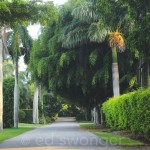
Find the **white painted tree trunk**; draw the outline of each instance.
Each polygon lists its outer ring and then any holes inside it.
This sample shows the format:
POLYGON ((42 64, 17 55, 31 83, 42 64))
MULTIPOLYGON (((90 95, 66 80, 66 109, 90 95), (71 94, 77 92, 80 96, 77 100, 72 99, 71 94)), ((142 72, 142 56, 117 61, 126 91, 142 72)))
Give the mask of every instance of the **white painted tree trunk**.
POLYGON ((15 74, 15 79, 14 92, 14 128, 18 128, 18 102, 19 104, 18 95, 18 61, 16 61, 15 74))
POLYGON ((94 122, 95 124, 99 124, 98 112, 95 106, 93 110, 94 116, 94 122))
POLYGON ((3 47, 2 46, 2 37, 1 26, 0 28, 0 131, 4 130, 3 129, 3 74, 2 65, 3 61, 2 52, 3 47))
POLYGON ((119 96, 120 94, 119 80, 119 76, 118 63, 112 63, 112 69, 113 83, 113 90, 114 96, 119 96))
POLYGON ((39 123, 38 112, 38 97, 39 93, 38 95, 39 91, 37 86, 35 89, 33 103, 33 122, 34 124, 38 124, 39 123))

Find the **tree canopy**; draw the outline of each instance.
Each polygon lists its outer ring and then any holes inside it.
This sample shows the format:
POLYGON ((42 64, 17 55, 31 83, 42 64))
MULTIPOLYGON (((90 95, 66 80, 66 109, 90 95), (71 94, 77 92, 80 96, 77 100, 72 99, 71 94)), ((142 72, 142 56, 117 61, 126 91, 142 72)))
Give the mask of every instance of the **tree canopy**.
POLYGON ((118 53, 118 58, 120 79, 121 93, 133 90, 139 87, 138 82, 138 75, 139 61, 141 56, 145 55, 149 56, 149 15, 150 13, 147 1, 138 1, 134 2, 121 0, 122 1, 108 0, 103 0, 99 1, 95 0, 79 0, 77 1, 71 0, 58 8, 58 20, 48 26, 43 27, 42 34, 34 43, 30 58, 30 63, 29 65, 32 77, 35 81, 40 83, 49 90, 67 99, 86 107, 92 107, 105 101, 107 98, 112 96, 112 80, 111 65, 112 61, 111 54, 112 52, 108 42, 108 37, 109 33, 114 31, 118 28, 119 31, 121 31, 125 38, 126 50, 124 53, 118 53))

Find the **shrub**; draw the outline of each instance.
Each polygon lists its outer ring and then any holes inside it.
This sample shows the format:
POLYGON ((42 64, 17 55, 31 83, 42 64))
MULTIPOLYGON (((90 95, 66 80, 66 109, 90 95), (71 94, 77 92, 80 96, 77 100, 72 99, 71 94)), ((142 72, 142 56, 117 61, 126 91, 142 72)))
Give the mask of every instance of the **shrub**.
POLYGON ((14 105, 13 101, 14 97, 14 78, 12 77, 7 77, 9 78, 5 78, 3 84, 3 103, 4 101, 3 107, 4 113, 3 111, 4 115, 3 113, 3 118, 4 124, 3 122, 4 128, 8 128, 12 127, 14 123, 13 120, 13 113, 14 105))
POLYGON ((145 138, 145 139, 149 139, 150 137, 150 88, 146 89, 141 89, 137 90, 137 91, 122 95, 123 96, 111 98, 107 101, 104 103, 102 108, 106 119, 106 124, 113 129, 128 129, 132 131, 136 136, 141 136, 145 138))
POLYGON ((41 124, 48 123, 49 123, 56 120, 58 116, 57 114, 61 107, 60 103, 57 98, 58 97, 55 97, 49 93, 47 93, 43 95, 43 107, 40 103, 39 106, 39 121, 41 124))
POLYGON ((22 121, 21 119, 21 123, 33 123, 33 110, 31 109, 21 109, 21 111, 24 111, 25 115, 25 117, 22 121))
POLYGON ((19 115, 18 113, 19 118, 19 122, 23 123, 25 119, 26 114, 23 110, 19 110, 19 115))

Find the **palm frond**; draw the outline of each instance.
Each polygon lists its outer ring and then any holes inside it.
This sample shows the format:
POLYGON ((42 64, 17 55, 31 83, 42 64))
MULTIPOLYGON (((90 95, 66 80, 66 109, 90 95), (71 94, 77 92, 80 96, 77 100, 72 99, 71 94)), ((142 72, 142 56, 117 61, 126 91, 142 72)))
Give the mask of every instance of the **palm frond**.
POLYGON ((94 66, 97 60, 98 56, 98 52, 99 51, 95 50, 94 51, 93 50, 89 56, 89 62, 91 66, 94 66))
POLYGON ((88 38, 89 36, 90 41, 95 42, 101 43, 102 42, 106 39, 107 36, 110 31, 109 26, 108 28, 105 24, 104 26, 102 19, 101 21, 92 23, 90 26, 88 33, 88 38))
POLYGON ((72 12, 72 14, 75 18, 88 22, 94 21, 98 21, 100 18, 100 17, 96 12, 94 8, 93 10, 93 2, 87 1, 89 2, 86 2, 82 3, 79 7, 75 8, 72 12))
POLYGON ((68 48, 73 48, 84 43, 87 43, 89 41, 88 37, 87 28, 82 27, 78 27, 68 33, 64 38, 62 44, 63 47, 68 48))
POLYGON ((62 34, 59 41, 61 41, 62 42, 67 33, 68 33, 76 28, 81 27, 87 27, 90 25, 84 22, 78 21, 80 20, 73 19, 68 25, 63 28, 62 34))

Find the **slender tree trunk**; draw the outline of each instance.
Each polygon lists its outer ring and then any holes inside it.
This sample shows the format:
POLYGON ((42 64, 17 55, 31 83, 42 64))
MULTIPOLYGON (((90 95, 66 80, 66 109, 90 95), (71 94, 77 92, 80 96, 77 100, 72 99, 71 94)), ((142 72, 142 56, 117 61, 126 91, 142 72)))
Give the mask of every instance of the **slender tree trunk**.
POLYGON ((18 128, 18 102, 19 104, 18 95, 18 60, 16 59, 15 74, 15 78, 14 93, 14 128, 18 128))
POLYGON ((34 124, 38 124, 39 123, 38 112, 38 91, 39 91, 37 86, 34 93, 33 106, 33 122, 34 124))
POLYGON ((42 114, 41 114, 44 121, 44 124, 46 124, 46 121, 43 108, 43 91, 41 85, 39 87, 39 98, 41 106, 42 112, 42 114))
POLYGON ((112 48, 112 57, 113 61, 112 66, 112 72, 113 86, 113 90, 114 96, 119 96, 120 94, 119 79, 119 73, 117 59, 117 54, 116 47, 112 48))
POLYGON ((2 46, 2 35, 1 26, 0 28, 0 131, 4 130, 3 129, 3 73, 2 66, 3 62, 2 51, 3 47, 2 46))
POLYGON ((98 112, 96 107, 94 107, 94 122, 95 124, 99 124, 99 117, 98 112))

